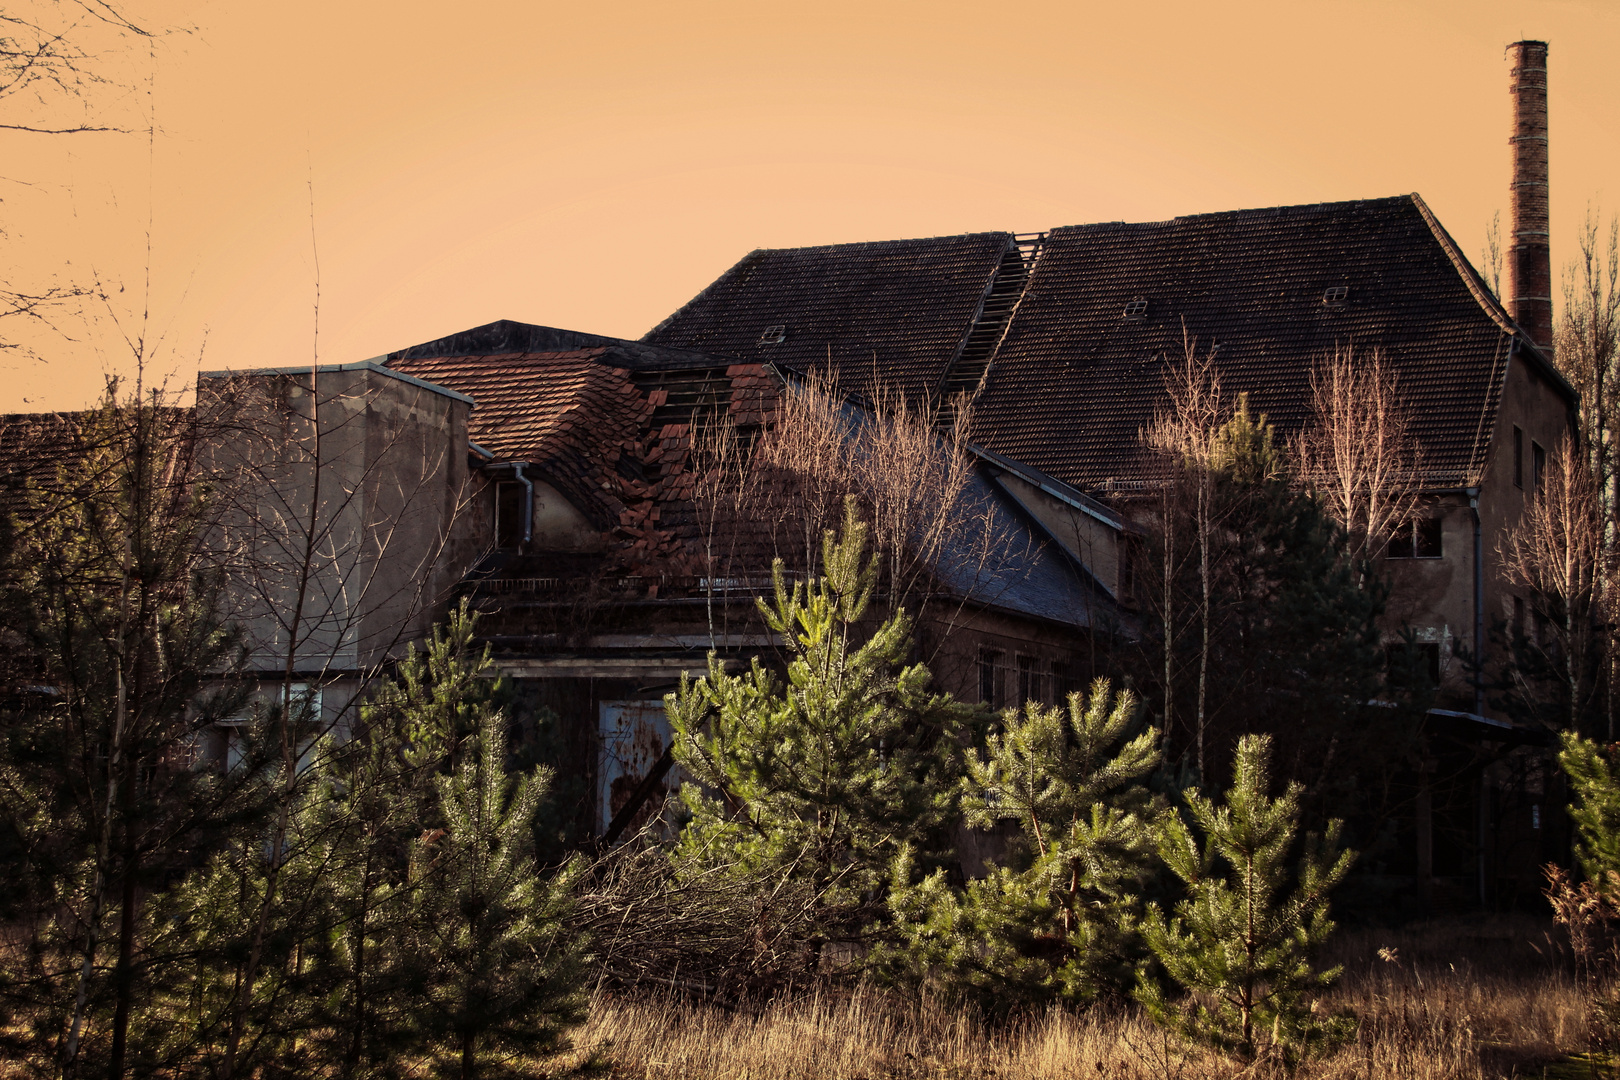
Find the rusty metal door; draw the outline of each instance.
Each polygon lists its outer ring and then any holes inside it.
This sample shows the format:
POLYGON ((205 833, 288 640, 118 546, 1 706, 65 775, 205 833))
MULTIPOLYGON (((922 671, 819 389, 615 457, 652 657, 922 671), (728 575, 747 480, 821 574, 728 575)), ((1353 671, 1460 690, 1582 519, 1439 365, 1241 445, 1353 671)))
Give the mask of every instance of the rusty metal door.
MULTIPOLYGON (((670 744, 671 732, 661 699, 638 701, 604 701, 599 708, 598 807, 597 835, 601 834, 634 793, 670 744)), ((638 814, 631 828, 638 828, 661 806, 664 796, 678 786, 677 770, 672 769, 638 814)))

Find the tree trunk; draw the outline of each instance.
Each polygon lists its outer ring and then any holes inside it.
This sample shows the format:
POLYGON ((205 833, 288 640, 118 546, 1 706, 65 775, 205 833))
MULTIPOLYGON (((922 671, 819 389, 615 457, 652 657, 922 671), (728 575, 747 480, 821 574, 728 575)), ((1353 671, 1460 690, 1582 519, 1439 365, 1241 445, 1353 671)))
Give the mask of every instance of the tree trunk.
MULTIPOLYGON (((133 983, 132 959, 137 897, 137 856, 133 840, 126 835, 123 856, 120 921, 117 958, 114 977, 115 1003, 108 1071, 109 1080, 119 1080, 123 1076, 133 983)), ((126 834, 133 814, 129 804, 134 786, 134 777, 126 774, 133 771, 132 762, 126 769, 122 795, 126 834)))
POLYGON ((1169 757, 1170 742, 1173 719, 1173 658, 1174 640, 1173 603, 1174 568, 1173 552, 1174 538, 1174 522, 1172 517, 1171 482, 1167 481, 1164 490, 1164 566, 1163 585, 1164 607, 1164 722, 1161 753, 1166 761, 1169 757))
POLYGON ((1210 536, 1209 509, 1209 478, 1206 471, 1199 479, 1198 525, 1200 548, 1201 606, 1202 637, 1200 655, 1196 713, 1196 740, 1197 762, 1200 788, 1205 782, 1205 738, 1208 670, 1211 642, 1211 589, 1209 555, 1210 536))

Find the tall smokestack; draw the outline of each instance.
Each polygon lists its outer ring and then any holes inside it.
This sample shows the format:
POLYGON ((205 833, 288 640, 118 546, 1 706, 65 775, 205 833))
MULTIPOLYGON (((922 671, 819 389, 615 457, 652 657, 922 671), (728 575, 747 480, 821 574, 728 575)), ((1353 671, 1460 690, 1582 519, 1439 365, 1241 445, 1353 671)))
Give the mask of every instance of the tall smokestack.
POLYGON ((1552 287, 1549 236, 1547 69, 1547 42, 1526 40, 1509 45, 1506 52, 1511 62, 1510 91, 1514 98, 1513 134, 1510 139, 1513 162, 1511 193, 1511 243, 1509 253, 1509 308, 1514 319, 1535 344, 1549 351, 1552 343, 1552 287))

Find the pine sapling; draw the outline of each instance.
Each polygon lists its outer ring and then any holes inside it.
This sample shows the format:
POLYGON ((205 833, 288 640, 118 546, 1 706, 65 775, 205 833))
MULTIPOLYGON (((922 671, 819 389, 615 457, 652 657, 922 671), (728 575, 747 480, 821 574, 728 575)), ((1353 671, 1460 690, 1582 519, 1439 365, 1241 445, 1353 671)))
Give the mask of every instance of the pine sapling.
POLYGON ((968 825, 992 830, 1010 821, 1023 836, 1010 861, 960 889, 952 887, 942 869, 911 887, 911 858, 905 852, 894 865, 894 909, 906 946, 895 959, 913 976, 930 974, 956 993, 976 997, 994 1012, 1056 1000, 1074 1002, 1092 999, 1111 976, 1124 981, 1127 940, 1139 911, 1137 897, 1152 853, 1153 822, 1161 810, 1142 782, 1158 763, 1157 732, 1142 726, 1138 700, 1128 690, 1115 695, 1107 679, 1097 679, 1087 695, 1072 693, 1065 707, 1044 707, 1034 701, 1004 714, 1001 732, 989 735, 984 753, 968 751, 962 808, 968 825))
POLYGON ((1169 918, 1155 904, 1148 907, 1142 933, 1165 975, 1187 995, 1174 1000, 1159 981, 1142 974, 1136 995, 1156 1021, 1187 1037, 1248 1060, 1274 1052, 1289 1061, 1349 1036, 1351 1021, 1319 1014, 1317 996, 1337 979, 1339 968, 1316 971, 1311 962, 1335 927, 1329 916, 1329 894, 1351 867, 1355 853, 1339 850, 1340 821, 1331 821, 1324 835, 1306 834, 1297 872, 1287 866, 1295 847, 1301 786, 1291 782, 1281 797, 1270 798, 1270 736, 1247 735, 1237 745, 1234 782, 1222 807, 1194 792, 1186 797, 1187 809, 1203 841, 1202 845, 1179 813, 1165 818, 1159 841, 1160 857, 1185 884, 1187 894, 1169 918))

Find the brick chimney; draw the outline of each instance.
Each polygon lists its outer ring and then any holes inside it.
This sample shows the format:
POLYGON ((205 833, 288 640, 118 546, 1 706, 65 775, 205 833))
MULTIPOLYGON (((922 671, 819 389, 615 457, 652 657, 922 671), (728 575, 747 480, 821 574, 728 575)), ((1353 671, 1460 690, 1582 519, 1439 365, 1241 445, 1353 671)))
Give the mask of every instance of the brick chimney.
POLYGON ((1549 237, 1547 69, 1547 42, 1526 40, 1509 45, 1506 52, 1511 63, 1510 92, 1513 96, 1512 177, 1510 188, 1510 219, 1511 239, 1508 256, 1508 307, 1515 321, 1535 344, 1550 352, 1552 341, 1552 284, 1549 237))

